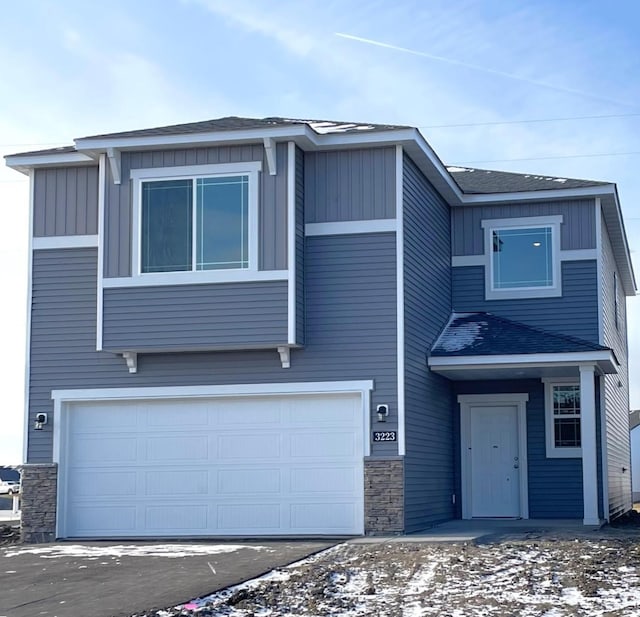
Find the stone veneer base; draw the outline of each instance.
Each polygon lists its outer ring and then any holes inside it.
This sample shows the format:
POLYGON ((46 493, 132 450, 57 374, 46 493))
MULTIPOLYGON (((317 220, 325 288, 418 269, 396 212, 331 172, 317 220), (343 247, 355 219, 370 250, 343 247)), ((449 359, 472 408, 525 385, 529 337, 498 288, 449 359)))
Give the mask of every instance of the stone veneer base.
POLYGON ((404 461, 400 458, 392 458, 388 459, 379 459, 365 460, 364 471, 365 535, 400 534, 404 532, 404 461))
POLYGON ((26 543, 35 543, 50 542, 55 541, 57 490, 57 463, 47 464, 26 464, 21 466, 21 509, 22 513, 21 524, 21 540, 26 543))

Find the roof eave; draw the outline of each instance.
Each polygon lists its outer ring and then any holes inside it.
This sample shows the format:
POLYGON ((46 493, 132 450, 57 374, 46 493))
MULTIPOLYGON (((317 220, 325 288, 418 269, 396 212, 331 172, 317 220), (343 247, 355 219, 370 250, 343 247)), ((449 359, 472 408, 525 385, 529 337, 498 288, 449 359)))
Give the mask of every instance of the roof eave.
POLYGON ((25 155, 17 154, 5 156, 5 161, 7 166, 26 175, 29 174, 30 169, 41 167, 61 167, 71 165, 95 165, 96 161, 91 157, 86 154, 78 152, 64 152, 64 153, 30 154, 25 155))
POLYGON ((585 364, 596 364, 604 374, 617 374, 619 365, 614 354, 611 350, 597 350, 599 351, 577 352, 495 355, 469 356, 432 356, 428 358, 428 366, 432 371, 445 374, 450 371, 506 369, 507 368, 516 370, 524 368, 547 368, 585 364))

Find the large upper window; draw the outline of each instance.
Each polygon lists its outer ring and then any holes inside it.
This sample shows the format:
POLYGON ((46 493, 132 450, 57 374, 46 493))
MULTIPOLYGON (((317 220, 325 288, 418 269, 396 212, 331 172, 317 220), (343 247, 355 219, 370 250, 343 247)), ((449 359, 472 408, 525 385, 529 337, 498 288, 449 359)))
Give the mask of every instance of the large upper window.
POLYGON ((505 298, 532 297, 559 295, 560 282, 559 261, 559 224, 558 217, 532 217, 519 219, 486 220, 482 222, 485 232, 487 251, 487 259, 486 294, 489 299, 505 298))
POLYGON ((547 457, 581 457, 581 419, 580 386, 576 383, 552 382, 545 382, 546 398, 546 409, 547 457))
POLYGON ((256 174, 258 163, 246 163, 182 168, 133 170, 132 175, 136 181, 137 200, 136 216, 139 230, 136 235, 138 266, 135 270, 141 274, 230 270, 245 270, 254 268, 257 237, 256 174), (248 167, 246 173, 239 173, 234 170, 248 167))

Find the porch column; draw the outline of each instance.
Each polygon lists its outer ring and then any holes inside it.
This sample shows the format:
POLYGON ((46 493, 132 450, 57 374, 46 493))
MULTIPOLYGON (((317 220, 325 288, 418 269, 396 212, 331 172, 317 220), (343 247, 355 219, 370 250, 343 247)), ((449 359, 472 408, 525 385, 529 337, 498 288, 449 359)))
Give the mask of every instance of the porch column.
POLYGON ((582 460, 584 516, 583 525, 596 525, 600 523, 598 513, 598 487, 597 464, 596 431, 595 376, 595 365, 580 365, 580 394, 581 416, 581 438, 582 460))

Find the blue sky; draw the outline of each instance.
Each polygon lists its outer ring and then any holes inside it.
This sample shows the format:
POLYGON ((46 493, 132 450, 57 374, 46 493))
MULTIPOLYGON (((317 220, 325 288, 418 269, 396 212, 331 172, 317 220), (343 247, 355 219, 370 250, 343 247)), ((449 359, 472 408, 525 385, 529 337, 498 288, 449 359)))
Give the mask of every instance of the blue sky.
MULTIPOLYGON (((640 249, 640 78, 639 3, 632 0, 606 2, 585 0, 545 1, 392 1, 136 0, 115 0, 105 3, 72 0, 4 2, 0 31, 0 154, 71 143, 73 137, 233 115, 280 116, 408 124, 418 126, 445 163, 617 182, 632 250, 640 249), (561 119, 547 122, 518 121, 561 119)), ((0 408, 0 462, 20 462, 22 446, 24 335, 27 250, 27 185, 25 177, 3 167, 0 171, 0 269, 3 288, 1 332, 3 404, 0 408)), ((639 300, 628 302, 633 374, 640 358, 639 300)), ((640 407, 640 385, 632 389, 632 407, 640 407)))

